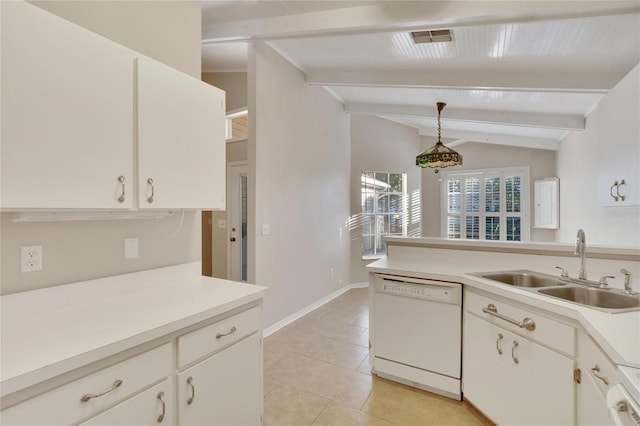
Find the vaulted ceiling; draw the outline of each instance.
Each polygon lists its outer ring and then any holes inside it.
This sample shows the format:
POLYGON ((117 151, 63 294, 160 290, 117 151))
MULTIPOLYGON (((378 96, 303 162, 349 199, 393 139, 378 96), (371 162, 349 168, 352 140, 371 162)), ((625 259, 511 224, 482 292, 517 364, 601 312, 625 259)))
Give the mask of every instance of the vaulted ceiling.
POLYGON ((415 127, 424 135, 436 136, 436 102, 448 103, 442 114, 443 137, 455 139, 454 145, 469 141, 556 150, 568 131, 584 129, 586 117, 609 90, 640 61, 640 1, 319 1, 222 0, 202 2, 202 39, 203 71, 246 71, 248 43, 263 40, 306 74, 308 84, 324 87, 344 104, 346 110, 352 113, 374 115, 415 127), (415 44, 410 32, 444 29, 451 30, 451 41, 415 44))

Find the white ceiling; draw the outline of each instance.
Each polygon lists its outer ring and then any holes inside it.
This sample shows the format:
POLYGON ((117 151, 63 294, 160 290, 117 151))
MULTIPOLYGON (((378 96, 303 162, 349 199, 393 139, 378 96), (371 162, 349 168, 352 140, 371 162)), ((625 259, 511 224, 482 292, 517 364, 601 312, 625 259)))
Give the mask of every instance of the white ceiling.
POLYGON ((306 74, 307 83, 324 87, 344 104, 351 113, 375 115, 417 128, 421 134, 436 136, 436 102, 447 102, 442 114, 442 135, 458 144, 470 141, 550 149, 556 149, 569 130, 584 129, 584 119, 611 88, 640 61, 640 2, 522 1, 419 1, 256 1, 203 1, 203 71, 246 71, 247 45, 253 41, 265 41, 306 74), (453 41, 448 43, 414 44, 408 31, 452 28, 453 41))

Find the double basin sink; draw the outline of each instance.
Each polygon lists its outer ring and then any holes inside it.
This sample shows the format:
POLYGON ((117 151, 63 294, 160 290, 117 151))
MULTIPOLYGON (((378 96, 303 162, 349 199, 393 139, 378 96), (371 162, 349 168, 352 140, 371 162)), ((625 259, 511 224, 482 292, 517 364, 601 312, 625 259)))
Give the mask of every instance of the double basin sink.
POLYGON ((625 312, 640 310, 640 294, 628 294, 616 289, 595 287, 596 283, 588 282, 577 284, 581 281, 570 278, 562 278, 527 270, 518 270, 514 271, 486 272, 470 274, 504 284, 519 287, 545 295, 612 313, 625 312))

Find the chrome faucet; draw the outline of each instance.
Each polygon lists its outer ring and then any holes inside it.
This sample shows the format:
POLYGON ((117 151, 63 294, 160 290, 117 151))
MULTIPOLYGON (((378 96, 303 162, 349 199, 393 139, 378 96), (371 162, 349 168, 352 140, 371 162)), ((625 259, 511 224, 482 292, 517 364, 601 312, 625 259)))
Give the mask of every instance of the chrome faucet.
POLYGON ((578 278, 582 280, 587 280, 586 261, 586 239, 584 231, 581 229, 579 229, 577 234, 575 246, 574 256, 581 256, 581 262, 580 267, 579 274, 578 278))

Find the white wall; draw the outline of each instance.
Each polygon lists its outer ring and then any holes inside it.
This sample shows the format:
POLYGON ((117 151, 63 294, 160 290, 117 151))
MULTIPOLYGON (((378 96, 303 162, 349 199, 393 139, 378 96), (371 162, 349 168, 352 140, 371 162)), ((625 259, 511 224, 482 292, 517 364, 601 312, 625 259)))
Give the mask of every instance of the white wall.
POLYGON ((361 199, 361 172, 366 171, 406 172, 407 176, 407 189, 409 196, 408 236, 420 236, 420 168, 415 165, 415 158, 420 152, 420 138, 417 129, 394 122, 373 116, 351 114, 351 170, 350 199, 351 279, 352 283, 368 281, 368 272, 365 267, 372 260, 363 260, 361 253, 361 214, 362 210, 361 199))
POLYGON ((264 43, 257 43, 249 49, 248 79, 249 83, 249 224, 249 278, 251 282, 270 287, 264 300, 265 328, 349 283, 349 239, 346 224, 349 214, 349 118, 342 105, 321 88, 307 85, 303 74, 264 43), (260 235, 262 223, 270 225, 270 235, 260 235))
MULTIPOLYGON (((34 223, 13 223, 11 213, 1 213, 1 260, 0 291, 4 294, 169 265, 200 260, 200 214, 191 212, 185 214, 182 226, 177 234, 181 220, 180 213, 170 218, 120 221, 62 222, 34 223), (19 246, 43 244, 43 271, 19 273, 19 246), (139 237, 139 259, 123 260, 124 238, 139 237)), ((168 1, 148 2, 132 1, 109 2, 46 1, 35 4, 56 14, 196 77, 200 78, 200 4, 196 1, 168 1)), ((47 72, 44 63, 41 72, 47 72)))
POLYGON ((606 95, 595 110, 587 117, 585 131, 573 131, 562 141, 557 162, 557 173, 560 178, 560 214, 561 228, 558 235, 558 242, 573 242, 578 228, 583 228, 590 243, 640 247, 640 208, 611 207, 607 208, 599 206, 597 185, 599 164, 598 157, 598 149, 606 144, 606 149, 619 150, 619 156, 638 155, 640 142, 640 109, 638 99, 640 99, 640 64, 606 95), (600 129, 618 125, 607 121, 603 118, 611 113, 611 108, 620 120, 631 120, 633 132, 625 136, 625 140, 613 138, 605 140, 599 139, 600 129), (630 141, 636 144, 636 150, 634 154, 621 150, 619 146, 630 141))

